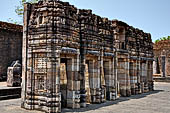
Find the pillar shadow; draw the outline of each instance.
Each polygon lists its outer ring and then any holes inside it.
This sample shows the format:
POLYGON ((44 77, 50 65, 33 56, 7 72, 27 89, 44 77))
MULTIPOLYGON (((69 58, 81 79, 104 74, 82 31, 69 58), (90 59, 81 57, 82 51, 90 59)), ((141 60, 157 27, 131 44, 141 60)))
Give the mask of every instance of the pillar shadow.
POLYGON ((161 92, 165 91, 163 90, 156 90, 146 93, 135 95, 133 95, 129 97, 121 97, 118 99, 114 101, 106 101, 105 103, 97 104, 91 104, 87 105, 87 107, 86 108, 74 109, 70 109, 66 108, 62 109, 62 113, 73 112, 84 112, 92 110, 94 110, 104 107, 118 104, 118 103, 126 101, 133 99, 138 99, 143 98, 149 95, 155 94, 161 92))

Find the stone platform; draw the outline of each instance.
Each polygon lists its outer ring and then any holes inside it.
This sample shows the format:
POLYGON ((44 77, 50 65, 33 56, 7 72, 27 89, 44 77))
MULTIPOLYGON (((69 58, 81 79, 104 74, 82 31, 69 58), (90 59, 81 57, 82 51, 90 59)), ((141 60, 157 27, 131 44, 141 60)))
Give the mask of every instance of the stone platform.
POLYGON ((12 99, 16 98, 20 98, 21 96, 21 87, 7 87, 6 82, 0 82, 0 100, 12 99))
POLYGON ((155 82, 170 82, 170 76, 166 77, 155 77, 153 78, 155 82))
MULTIPOLYGON (((64 109, 63 108, 62 113, 169 113, 170 109, 169 104, 170 106, 170 83, 156 82, 155 85, 155 91, 150 92, 139 95, 135 95, 130 97, 121 97, 120 99, 113 101, 108 101, 104 103, 100 104, 94 104, 90 105, 85 108, 77 109, 74 110, 70 109, 64 109)), ((13 99, 9 100, 6 100, 0 101, 0 113, 39 113, 43 113, 45 112, 36 111, 32 111, 26 110, 21 108, 21 99, 13 99)))

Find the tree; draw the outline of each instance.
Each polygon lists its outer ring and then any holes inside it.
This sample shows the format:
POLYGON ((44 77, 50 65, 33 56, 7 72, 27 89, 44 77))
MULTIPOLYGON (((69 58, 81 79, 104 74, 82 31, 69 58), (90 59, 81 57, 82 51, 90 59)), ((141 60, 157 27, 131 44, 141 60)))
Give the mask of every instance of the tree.
POLYGON ((39 1, 37 0, 21 0, 20 3, 20 5, 18 7, 17 5, 15 10, 16 14, 20 17, 23 17, 24 7, 23 9, 24 3, 28 2, 31 3, 35 3, 39 1))
POLYGON ((161 40, 158 39, 154 42, 157 43, 161 40))
POLYGON ((18 21, 11 18, 8 19, 8 23, 9 22, 16 24, 23 24, 23 20, 22 22, 23 18, 24 7, 24 3, 28 2, 29 3, 35 3, 39 1, 37 0, 20 0, 19 3, 18 7, 17 5, 15 11, 18 16, 19 16, 20 20, 18 21))
POLYGON ((167 39, 170 40, 170 36, 169 35, 167 39))
POLYGON ((163 37, 159 39, 156 40, 155 43, 159 43, 157 42, 165 40, 170 40, 170 36, 166 37, 163 37))

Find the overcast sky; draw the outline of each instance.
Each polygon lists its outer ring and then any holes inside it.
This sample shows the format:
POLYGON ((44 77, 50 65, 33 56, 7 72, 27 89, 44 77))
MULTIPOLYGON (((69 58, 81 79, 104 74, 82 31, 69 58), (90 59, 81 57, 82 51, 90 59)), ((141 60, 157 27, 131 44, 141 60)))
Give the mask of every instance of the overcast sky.
MULTIPOLYGON (((170 35, 170 0, 64 0, 62 1, 67 1, 79 8, 90 9, 92 9, 94 13, 103 17, 107 17, 110 19, 117 19, 125 22, 135 27, 143 30, 147 32, 151 33, 153 41, 154 41, 159 38, 170 35)), ((0 21, 6 21, 10 18, 14 18, 12 19, 17 20, 19 19, 15 13, 15 6, 19 5, 19 0, 0 0, 0 21)))

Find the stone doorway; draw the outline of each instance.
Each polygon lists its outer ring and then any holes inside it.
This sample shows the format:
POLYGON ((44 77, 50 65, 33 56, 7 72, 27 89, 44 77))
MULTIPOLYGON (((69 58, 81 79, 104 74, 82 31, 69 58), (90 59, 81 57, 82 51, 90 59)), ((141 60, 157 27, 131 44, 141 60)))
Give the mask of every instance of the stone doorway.
POLYGON ((67 60, 69 59, 66 58, 61 58, 60 65, 60 85, 61 99, 61 107, 63 108, 67 107, 67 84, 68 86, 67 81, 68 83, 67 78, 68 78, 67 75, 68 75, 67 72, 68 74, 67 68, 68 68, 67 64, 67 60))

